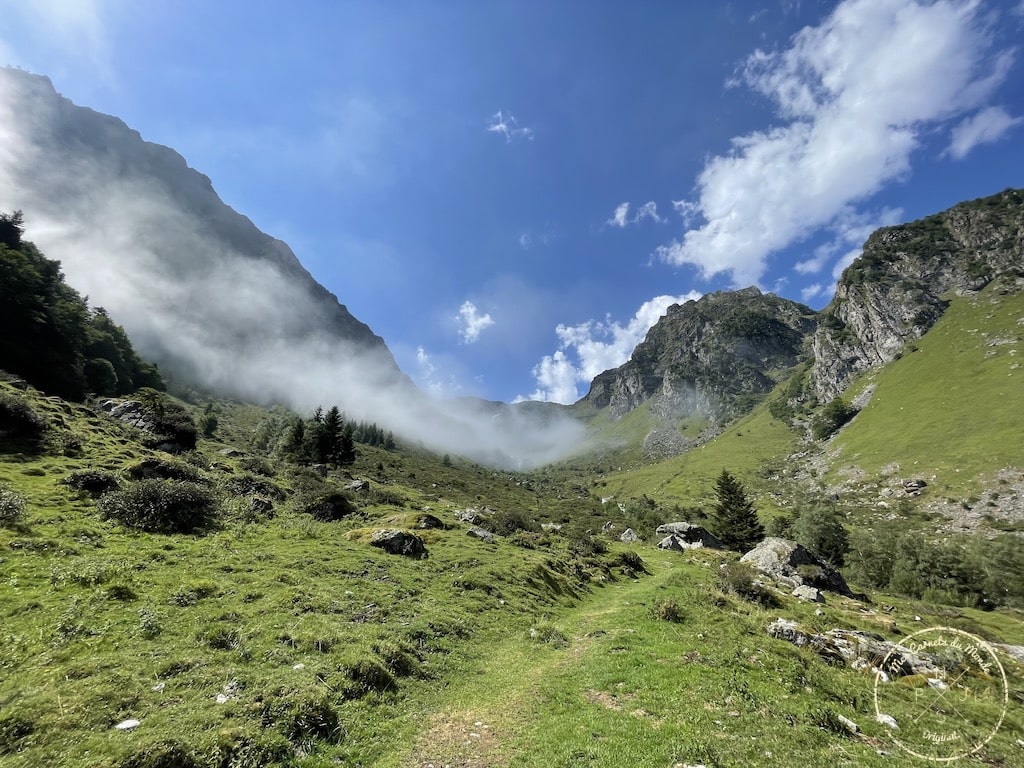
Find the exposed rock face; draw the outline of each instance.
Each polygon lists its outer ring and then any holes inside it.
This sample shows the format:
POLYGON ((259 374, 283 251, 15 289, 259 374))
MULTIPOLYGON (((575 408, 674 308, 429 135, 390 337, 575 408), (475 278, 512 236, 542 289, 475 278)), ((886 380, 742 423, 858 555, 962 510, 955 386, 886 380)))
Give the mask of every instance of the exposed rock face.
POLYGON ((662 549, 681 551, 705 547, 717 549, 725 548, 721 541, 702 527, 693 525, 687 522, 675 522, 658 526, 656 532, 665 537, 658 543, 658 547, 662 549))
POLYGON ((841 574, 833 567, 796 542, 769 536, 753 549, 742 556, 740 561, 747 563, 775 580, 793 587, 808 586, 852 597, 853 595, 841 574))
POLYGON ((869 236, 861 256, 846 269, 813 337, 812 388, 819 400, 826 401, 842 393, 854 376, 863 371, 892 361, 933 326, 947 306, 946 296, 979 290, 998 277, 1024 278, 1024 190, 1009 190, 994 196, 960 204, 945 212, 904 225, 882 228, 869 236))
POLYGON ((607 408, 618 418, 651 398, 653 414, 668 419, 696 413, 718 422, 726 421, 776 385, 769 372, 791 367, 802 359, 803 340, 815 327, 815 313, 810 308, 751 287, 739 291, 719 292, 669 308, 665 316, 649 331, 628 362, 595 378, 584 401, 597 408, 607 408))
POLYGON ((495 534, 487 530, 474 525, 467 531, 467 535, 481 540, 487 543, 495 543, 496 539, 495 534))
POLYGON ((627 543, 634 543, 642 540, 640 536, 631 528, 626 528, 620 536, 620 541, 627 543))

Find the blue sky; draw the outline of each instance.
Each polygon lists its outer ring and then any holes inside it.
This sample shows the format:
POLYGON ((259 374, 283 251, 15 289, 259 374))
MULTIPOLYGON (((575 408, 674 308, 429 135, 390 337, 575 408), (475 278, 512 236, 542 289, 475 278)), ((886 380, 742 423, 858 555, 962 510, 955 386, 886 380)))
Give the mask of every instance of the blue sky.
POLYGON ((873 0, 704 3, 656 2, 262 2, 0 0, 0 61, 50 76, 58 90, 77 103, 120 117, 149 140, 171 146, 211 179, 221 197, 267 232, 288 242, 311 273, 386 341, 407 374, 437 394, 572 401, 585 394, 591 377, 623 361, 668 304, 715 290, 754 284, 820 309, 830 298, 836 277, 874 227, 928 215, 956 202, 1024 184, 1024 2, 873 0))

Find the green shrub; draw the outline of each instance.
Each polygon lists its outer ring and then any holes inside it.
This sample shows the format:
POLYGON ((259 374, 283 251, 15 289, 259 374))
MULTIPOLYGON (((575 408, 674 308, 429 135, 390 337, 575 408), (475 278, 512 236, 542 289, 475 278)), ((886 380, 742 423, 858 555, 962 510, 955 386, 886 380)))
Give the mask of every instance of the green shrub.
POLYGON ((734 561, 724 564, 719 570, 716 577, 717 585, 722 592, 733 594, 746 600, 757 603, 765 607, 777 607, 779 602, 772 593, 756 581, 757 572, 744 562, 734 561))
POLYGON ((843 566, 849 546, 848 534, 837 512, 827 507, 817 506, 802 510, 791 526, 791 537, 812 552, 837 567, 843 566))
POLYGON ((8 524, 16 522, 23 516, 26 506, 26 500, 20 495, 6 488, 0 487, 0 525, 8 524))
POLYGON ((569 644, 569 638, 565 633, 553 625, 545 622, 541 623, 530 629, 529 634, 531 640, 537 643, 550 645, 557 648, 566 648, 569 644))
POLYGON ((186 481, 192 483, 198 483, 203 482, 203 478, 196 468, 180 461, 166 459, 158 457, 149 457, 131 466, 126 470, 126 474, 133 480, 150 480, 154 479, 186 481))
POLYGON ((682 623, 685 619, 685 615, 683 610, 675 600, 671 599, 664 599, 658 601, 651 609, 650 614, 655 620, 666 621, 672 623, 682 623))
POLYGON ((489 515, 486 528, 497 535, 508 536, 517 531, 540 532, 541 528, 538 522, 522 511, 496 511, 489 515))
POLYGON ((837 396, 825 406, 822 411, 812 421, 811 427, 814 440, 822 440, 831 435, 855 416, 857 412, 855 408, 837 396))
POLYGON ((2 393, 0 397, 0 446, 39 448, 43 445, 48 427, 46 419, 32 408, 28 401, 14 394, 2 393))
POLYGON ((100 495, 117 489, 120 483, 116 474, 103 469, 85 469, 72 472, 61 482, 70 487, 94 495, 100 495))
POLYGON ((268 697, 262 708, 261 719, 264 727, 274 727, 288 739, 293 745, 305 751, 311 751, 317 741, 337 742, 342 738, 343 732, 337 712, 328 697, 324 693, 300 694, 280 689, 276 694, 268 697))
POLYGON ((208 489, 198 484, 176 480, 144 480, 130 485, 125 489, 109 493, 100 498, 98 505, 103 518, 112 519, 130 528, 155 533, 186 533, 209 527, 217 520, 217 501, 208 489))

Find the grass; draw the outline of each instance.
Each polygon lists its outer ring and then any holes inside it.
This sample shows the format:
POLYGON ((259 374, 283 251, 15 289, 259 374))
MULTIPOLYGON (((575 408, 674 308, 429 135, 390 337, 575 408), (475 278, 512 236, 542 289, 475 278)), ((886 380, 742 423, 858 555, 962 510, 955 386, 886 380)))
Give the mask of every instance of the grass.
POLYGON ((926 474, 934 494, 969 495, 995 468, 1024 465, 1024 400, 1024 333, 1018 320, 1024 316, 1024 291, 1007 296, 996 296, 997 286, 991 286, 973 298, 955 298, 939 322, 901 358, 870 377, 877 387, 869 403, 835 439, 832 479, 838 479, 838 470, 856 466, 870 474, 879 474, 886 465, 898 464, 902 475, 909 477, 926 474))

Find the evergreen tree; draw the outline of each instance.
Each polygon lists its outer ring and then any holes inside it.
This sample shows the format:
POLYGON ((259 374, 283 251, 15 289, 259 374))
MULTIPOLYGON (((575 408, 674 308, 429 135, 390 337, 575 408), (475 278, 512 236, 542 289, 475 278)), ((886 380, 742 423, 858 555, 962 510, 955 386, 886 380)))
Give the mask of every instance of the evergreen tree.
POLYGON ((316 443, 318 460, 336 465, 341 464, 342 437, 345 426, 340 412, 337 406, 333 406, 324 415, 318 426, 316 443))
POLYGON ((715 482, 716 501, 711 514, 711 531, 731 550, 744 552, 752 548, 764 538, 765 532, 758 518, 752 502, 747 495, 741 483, 725 469, 715 482))
POLYGON ((338 455, 338 464, 343 465, 349 465, 354 463, 356 458, 356 453, 354 437, 354 431, 352 425, 347 423, 341 433, 338 455))

